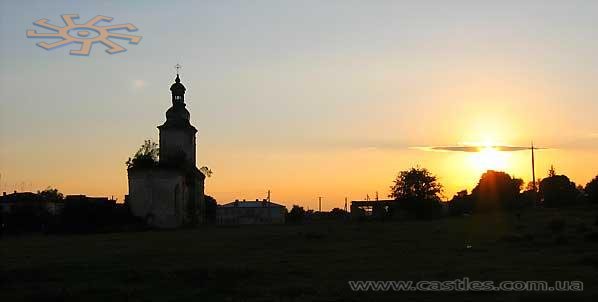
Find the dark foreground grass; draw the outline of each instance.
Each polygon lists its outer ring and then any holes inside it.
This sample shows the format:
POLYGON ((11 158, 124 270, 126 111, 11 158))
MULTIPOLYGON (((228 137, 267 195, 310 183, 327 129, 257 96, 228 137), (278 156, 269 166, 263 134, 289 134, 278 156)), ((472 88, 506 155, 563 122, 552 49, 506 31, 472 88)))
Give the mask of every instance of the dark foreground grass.
POLYGON ((595 208, 577 208, 564 210, 539 209, 522 213, 520 218, 513 214, 478 215, 430 221, 337 223, 288 226, 204 227, 192 230, 157 231, 87 235, 5 237, 0 242, 0 301, 301 301, 436 301, 557 301, 596 300, 598 296, 598 239, 597 212, 595 208), (352 292, 347 284, 348 280, 450 280, 464 277, 474 280, 579 280, 585 282, 584 291, 579 293, 499 292, 450 292, 436 293, 414 292, 352 292))

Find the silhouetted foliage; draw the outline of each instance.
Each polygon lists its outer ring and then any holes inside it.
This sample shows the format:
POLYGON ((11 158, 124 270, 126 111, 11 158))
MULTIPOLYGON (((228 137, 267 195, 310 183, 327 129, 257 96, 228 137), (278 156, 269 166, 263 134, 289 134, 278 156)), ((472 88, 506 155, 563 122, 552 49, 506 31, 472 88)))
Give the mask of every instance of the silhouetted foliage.
POLYGON ((520 198, 520 191, 523 184, 522 180, 517 178, 513 178, 507 173, 498 171, 488 170, 481 177, 476 187, 472 190, 473 206, 473 211, 480 212, 495 211, 493 210, 503 209, 510 210, 524 207, 525 205, 520 198))
POLYGON ((552 164, 548 172, 548 177, 552 177, 556 176, 556 172, 554 167, 552 164))
POLYGON ((433 175, 426 169, 417 167, 405 171, 401 171, 394 181, 394 185, 391 188, 391 194, 388 196, 398 200, 403 200, 407 199, 416 200, 436 200, 440 201, 440 195, 442 191, 442 186, 437 182, 437 177, 433 175))
POLYGON ((344 210, 339 208, 333 208, 329 213, 329 215, 333 218, 337 219, 338 218, 345 218, 347 215, 348 214, 347 211, 344 210))
MULTIPOLYGON (((442 213, 441 199, 442 187, 437 181, 437 177, 431 174, 427 169, 417 167, 405 171, 401 171, 394 181, 394 185, 391 188, 391 193, 389 196, 398 201, 398 208, 411 212, 418 218, 432 218, 440 216, 442 213)), ((391 209, 390 212, 395 212, 399 209, 391 209)))
POLYGON ((531 189, 527 189, 521 193, 519 198, 520 202, 519 206, 522 207, 530 207, 538 204, 538 192, 535 190, 531 189))
POLYGON ((539 187, 539 192, 542 202, 545 207, 557 207, 571 205, 575 204, 579 193, 576 187, 575 183, 571 182, 567 176, 563 175, 553 175, 541 180, 539 187))
POLYGON ((36 192, 38 195, 40 200, 43 201, 54 202, 61 201, 64 199, 64 195, 57 190, 59 189, 49 187, 45 189, 46 190, 36 192))
POLYGON ((207 177, 211 177, 213 175, 213 171, 208 167, 206 166, 202 166, 199 170, 207 177))
POLYGON ((306 212, 303 220, 311 222, 326 221, 341 220, 347 217, 348 213, 342 209, 338 208, 333 208, 332 210, 328 212, 324 211, 320 212, 319 210, 318 212, 310 211, 306 212))
POLYGON ((217 208, 217 202, 215 198, 211 196, 207 195, 204 195, 205 210, 206 218, 206 222, 212 224, 216 222, 217 208))
POLYGON ((133 158, 129 158, 126 163, 128 169, 143 168, 150 168, 156 166, 158 162, 159 156, 159 151, 158 144, 150 140, 146 140, 139 150, 134 154, 133 158))
POLYGON ((305 218, 306 214, 306 212, 303 207, 301 207, 297 205, 293 205, 292 209, 287 213, 286 217, 286 221, 290 223, 298 223, 302 222, 305 218))
POLYGON ((589 202, 593 203, 598 204, 598 174, 596 177, 586 184, 584 190, 589 202))
POLYGON ((473 207, 473 198, 468 193, 466 189, 461 191, 457 192, 449 202, 449 214, 454 215, 471 214, 473 207))

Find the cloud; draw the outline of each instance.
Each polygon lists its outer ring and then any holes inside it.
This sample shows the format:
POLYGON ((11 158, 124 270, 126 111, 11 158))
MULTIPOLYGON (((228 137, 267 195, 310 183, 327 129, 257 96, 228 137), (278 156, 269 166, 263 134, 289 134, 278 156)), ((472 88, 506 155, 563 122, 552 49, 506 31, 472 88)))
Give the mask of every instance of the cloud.
MULTIPOLYGON (((484 150, 491 149, 495 151, 506 152, 512 152, 517 151, 530 150, 532 147, 522 146, 512 146, 497 145, 493 146, 443 146, 421 147, 413 147, 416 149, 427 151, 452 152, 480 152, 484 150)), ((536 149, 547 149, 545 148, 533 147, 536 149)))

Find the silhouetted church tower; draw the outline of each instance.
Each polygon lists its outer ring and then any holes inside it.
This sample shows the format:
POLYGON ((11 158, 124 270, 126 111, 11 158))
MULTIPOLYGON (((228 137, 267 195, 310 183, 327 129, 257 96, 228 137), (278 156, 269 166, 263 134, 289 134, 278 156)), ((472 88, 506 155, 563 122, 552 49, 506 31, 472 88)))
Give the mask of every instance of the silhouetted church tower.
POLYGON ((163 228, 173 228, 193 224, 201 223, 205 220, 204 187, 205 176, 196 166, 196 128, 191 125, 189 112, 186 108, 184 97, 186 89, 181 82, 178 72, 179 67, 177 64, 177 75, 170 89, 172 96, 172 105, 166 112, 166 120, 162 125, 158 126, 160 139, 159 162, 153 166, 143 167, 145 166, 128 168, 129 192, 128 202, 133 215, 144 219, 148 225, 163 228))
POLYGON ((172 96, 172 106, 166 111, 166 122, 158 127, 160 134, 160 163, 167 164, 181 163, 181 161, 190 166, 195 166, 196 162, 196 137, 197 129, 190 124, 190 114, 186 107, 184 99, 186 88, 181 82, 178 72, 174 82, 170 88, 172 96))

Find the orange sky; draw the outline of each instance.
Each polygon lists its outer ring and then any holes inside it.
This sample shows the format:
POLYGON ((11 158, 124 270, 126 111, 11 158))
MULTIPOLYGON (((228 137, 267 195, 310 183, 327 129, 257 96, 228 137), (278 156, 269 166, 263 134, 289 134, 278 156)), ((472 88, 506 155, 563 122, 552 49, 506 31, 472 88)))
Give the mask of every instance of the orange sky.
POLYGON ((187 2, 188 10, 172 12, 167 2, 120 2, 24 1, 0 4, 0 39, 14 43, 0 50, 0 191, 37 190, 53 185, 65 193, 123 197, 127 192, 126 161, 146 139, 158 140, 156 125, 163 123, 170 102, 169 87, 174 77, 174 64, 183 64, 181 78, 187 89, 186 100, 192 124, 199 128, 197 165, 210 167, 215 173, 206 182, 206 191, 222 203, 237 199, 263 198, 270 189, 274 201, 287 205, 299 204, 316 209, 318 196, 323 196, 323 208, 342 207, 344 198, 361 199, 378 191, 384 199, 397 172, 418 165, 439 176, 447 198, 460 189, 471 189, 485 168, 499 168, 527 181, 532 179, 528 152, 521 151, 486 157, 479 154, 423 151, 415 147, 456 145, 477 142, 527 147, 532 139, 538 146, 551 148, 537 152, 537 176, 543 177, 551 165, 582 185, 598 174, 598 101, 598 76, 597 3, 588 1, 475 3, 470 2, 430 3, 319 1, 252 3, 187 2), (123 53, 108 55, 100 45, 87 57, 68 56, 68 48, 45 51, 24 35, 35 19, 46 18, 58 25, 64 12, 79 12, 83 21, 100 13, 136 25, 143 40, 123 53))

